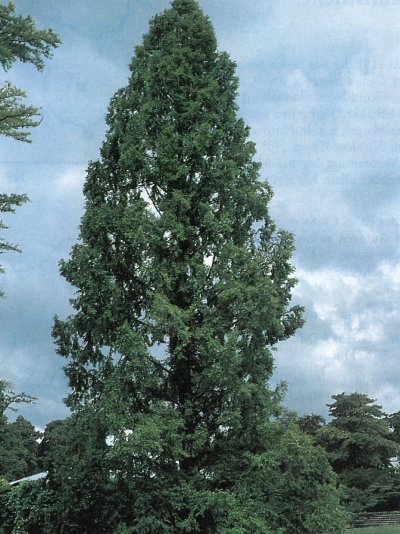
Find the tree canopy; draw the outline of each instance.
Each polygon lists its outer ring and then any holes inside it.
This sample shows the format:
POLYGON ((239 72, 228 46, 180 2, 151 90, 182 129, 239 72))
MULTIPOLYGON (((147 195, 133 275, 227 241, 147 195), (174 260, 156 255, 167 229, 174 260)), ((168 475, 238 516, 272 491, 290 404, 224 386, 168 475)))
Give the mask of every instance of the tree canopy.
POLYGON ((328 405, 333 420, 318 432, 317 441, 327 450, 329 459, 335 471, 339 475, 339 479, 346 489, 346 498, 349 508, 354 511, 370 510, 391 507, 395 502, 399 502, 399 483, 398 476, 391 462, 392 458, 398 455, 398 444, 394 441, 390 431, 388 418, 380 405, 375 404, 375 400, 364 394, 355 392, 350 394, 343 393, 331 396, 334 402, 328 405))
POLYGON ((35 398, 24 393, 15 393, 12 384, 4 380, 0 380, 0 476, 9 481, 33 474, 37 467, 37 441, 39 434, 35 429, 31 423, 19 415, 15 422, 10 422, 5 411, 10 410, 16 411, 15 405, 22 403, 30 403, 34 402, 35 398))
POLYGON ((254 160, 255 146, 249 139, 249 129, 238 115, 236 67, 227 54, 218 50, 213 27, 194 0, 173 0, 171 8, 151 20, 150 29, 133 57, 129 82, 111 101, 107 118, 108 130, 99 160, 89 164, 84 190, 86 205, 80 228, 80 237, 68 261, 61 261, 61 273, 77 290, 72 302, 76 312, 65 320, 56 319, 53 332, 59 354, 68 358, 66 371, 72 391, 67 403, 73 410, 76 427, 86 427, 91 433, 83 447, 75 452, 70 480, 60 479, 64 494, 73 495, 87 488, 86 511, 64 503, 83 533, 94 528, 88 511, 118 493, 114 511, 124 532, 249 532, 316 532, 316 509, 325 509, 324 532, 340 532, 340 513, 328 512, 338 504, 333 475, 327 462, 314 463, 318 455, 310 441, 297 434, 298 448, 304 448, 304 470, 288 468, 293 458, 280 457, 279 446, 290 455, 295 453, 285 427, 272 421, 279 412, 282 393, 267 386, 273 370, 272 347, 289 337, 303 324, 302 309, 289 303, 295 281, 292 264, 293 236, 276 228, 267 208, 272 195, 270 184, 260 179, 260 165, 254 160), (311 515, 280 515, 292 492, 311 515), (282 489, 272 493, 271 479, 282 489), (308 471, 315 474, 305 483, 308 471))

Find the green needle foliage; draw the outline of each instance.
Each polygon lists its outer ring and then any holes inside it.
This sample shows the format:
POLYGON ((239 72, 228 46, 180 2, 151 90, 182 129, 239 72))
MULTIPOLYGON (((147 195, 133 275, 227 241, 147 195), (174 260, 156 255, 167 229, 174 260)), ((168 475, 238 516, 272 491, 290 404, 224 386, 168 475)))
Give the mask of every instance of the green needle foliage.
POLYGON ((327 425, 319 429, 316 435, 316 440, 327 450, 329 460, 345 489, 345 501, 350 511, 357 512, 368 510, 381 510, 398 507, 400 491, 398 472, 391 464, 391 458, 399 455, 399 445, 394 441, 389 425, 389 421, 381 406, 376 404, 368 395, 355 392, 350 394, 343 393, 331 396, 334 402, 328 405, 333 420, 327 425))
POLYGON ((80 226, 80 240, 73 248, 70 259, 61 263, 61 273, 77 290, 72 303, 76 313, 65 320, 56 319, 53 333, 59 354, 70 359, 65 369, 72 391, 67 404, 73 409, 77 428, 87 428, 85 441, 68 460, 67 476, 49 482, 60 486, 61 509, 73 532, 173 533, 177 532, 266 533, 341 532, 334 477, 320 449, 316 452, 309 439, 270 420, 278 414, 282 390, 273 391, 267 386, 273 370, 272 348, 280 341, 289 338, 303 324, 301 307, 291 306, 293 237, 287 232, 277 230, 267 211, 272 194, 270 186, 259 178, 260 165, 254 161, 255 147, 249 139, 249 129, 238 116, 236 67, 227 54, 218 50, 213 28, 194 0, 173 0, 172 8, 151 20, 150 29, 132 60, 130 82, 113 97, 107 117, 108 130, 99 161, 90 163, 85 184, 86 210, 80 226), (93 509, 107 511, 109 521, 92 514, 93 509))
MULTIPOLYGON (((23 194, 14 194, 8 195, 0 192, 0 213, 15 213, 15 207, 19 206, 26 202, 28 199, 27 195, 23 194)), ((2 238, 0 236, 0 255, 8 251, 13 251, 20 252, 20 248, 11 243, 7 242, 2 238)), ((0 231, 8 228, 1 219, 0 219, 0 231)), ((0 273, 4 272, 4 269, 0 266, 0 273)), ((0 297, 3 296, 3 292, 0 290, 0 297)))
MULTIPOLYGON (((42 71, 44 67, 44 59, 51 57, 53 49, 60 44, 60 39, 51 29, 41 30, 37 29, 33 20, 30 16, 24 17, 15 14, 15 6, 12 2, 6 5, 0 5, 0 64, 6 72, 17 61, 33 64, 37 70, 42 71)), ((7 82, 0 90, 0 135, 6 135, 21 141, 30 142, 30 134, 29 129, 41 123, 39 109, 22 103, 26 93, 7 82)))
MULTIPOLYGON (((29 16, 25 17, 16 15, 14 3, 10 3, 6 5, 0 5, 0 64, 6 72, 17 61, 33 64, 37 70, 42 71, 44 67, 44 59, 51 57, 53 48, 57 47, 60 43, 60 39, 51 29, 41 30, 36 29, 33 19, 29 16)), ((19 141, 30 142, 30 129, 39 125, 41 121, 39 109, 33 106, 23 103, 27 93, 6 81, 0 89, 0 136, 7 136, 19 141)), ((28 197, 23 194, 8 194, 0 193, 0 214, 14 212, 16 207, 21 205, 27 201, 28 197)), ((19 252, 20 248, 7 242, 0 238, 0 254, 10 250, 19 252)), ((0 231, 8 228, 0 219, 0 231)), ((4 270, 0 267, 0 273, 4 270)), ((1 291, 0 296, 4 296, 1 291)))
POLYGON ((39 117, 38 108, 23 104, 23 100, 26 96, 26 92, 18 88, 7 82, 0 90, 0 135, 8 136, 20 141, 30 142, 30 128, 38 126, 42 122, 34 117, 39 117))

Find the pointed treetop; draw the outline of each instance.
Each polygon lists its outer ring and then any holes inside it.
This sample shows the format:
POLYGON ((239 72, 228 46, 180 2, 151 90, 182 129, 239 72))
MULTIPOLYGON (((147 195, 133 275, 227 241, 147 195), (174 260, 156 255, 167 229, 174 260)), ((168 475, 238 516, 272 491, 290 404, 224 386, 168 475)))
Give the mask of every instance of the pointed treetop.
POLYGON ((217 46, 216 38, 212 24, 210 20, 203 12, 198 3, 194 0, 174 0, 169 8, 165 10, 161 14, 157 14, 150 22, 150 32, 144 36, 144 46, 149 45, 161 50, 166 47, 175 48, 176 45, 187 46, 192 50, 197 50, 206 51, 215 50, 217 46))
POLYGON ((176 9, 178 12, 183 13, 189 13, 193 11, 191 10, 196 10, 201 11, 201 9, 197 1, 195 0, 173 0, 171 4, 172 5, 172 9, 176 9))

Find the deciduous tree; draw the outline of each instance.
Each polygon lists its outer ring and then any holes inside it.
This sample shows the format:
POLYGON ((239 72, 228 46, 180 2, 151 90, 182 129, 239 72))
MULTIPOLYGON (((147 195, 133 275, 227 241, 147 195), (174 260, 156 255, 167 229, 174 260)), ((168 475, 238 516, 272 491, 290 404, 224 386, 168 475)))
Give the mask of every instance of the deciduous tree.
POLYGON ((0 477, 4 477, 9 481, 20 478, 34 473, 37 469, 37 449, 38 445, 37 440, 40 435, 35 429, 30 422, 20 415, 15 422, 10 422, 6 414, 6 410, 11 410, 16 411, 15 404, 34 402, 35 398, 24 393, 15 393, 11 384, 5 380, 0 380, 0 477))
POLYGON ((68 420, 56 420, 47 424, 38 448, 38 462, 41 469, 48 472, 53 470, 56 464, 59 463, 59 458, 64 457, 66 450, 68 438, 67 434, 68 420))
MULTIPOLYGON (((61 273, 76 289, 74 316, 55 322, 54 334, 59 354, 69 358, 66 369, 72 391, 68 401, 78 425, 89 414, 100 423, 91 442, 93 459, 118 494, 112 511, 118 515, 119 532, 143 533, 248 532, 317 532, 314 521, 286 508, 284 520, 279 511, 293 491, 306 509, 326 508, 327 496, 336 503, 334 482, 328 465, 317 466, 308 452, 303 459, 310 469, 289 470, 290 458, 279 457, 279 445, 293 452, 285 429, 270 419, 279 412, 280 392, 267 387, 273 370, 272 347, 291 336, 303 324, 301 307, 290 305, 291 291, 295 283, 291 262, 293 236, 275 227, 267 208, 273 192, 267 182, 260 180, 260 165, 254 161, 255 146, 249 139, 249 129, 237 114, 237 81, 234 64, 227 54, 218 50, 213 28, 194 0, 174 0, 171 8, 152 20, 150 30, 132 58, 130 82, 111 101, 107 121, 109 127, 99 161, 90 163, 85 184, 86 210, 80 227, 80 240, 73 248, 70 259, 61 263, 61 273), (277 479, 283 473, 299 479, 291 484, 280 483, 281 492, 270 493, 272 472, 277 479), (307 472, 314 474, 303 484, 307 472)), ((85 470, 79 462, 80 487, 89 488, 97 501, 100 487, 92 480, 81 480, 85 470)), ((327 514, 323 532, 340 532, 340 521, 327 514)), ((81 532, 90 532, 81 513, 81 532)), ((65 491, 74 493, 66 480, 65 491)), ((78 456, 89 462, 86 452, 78 456)))
POLYGON ((5 411, 9 409, 16 412, 15 404, 26 403, 31 403, 37 399, 23 392, 19 393, 15 393, 13 386, 10 382, 4 380, 0 380, 0 418, 5 417, 5 411))
POLYGON ((9 481, 16 480, 39 472, 37 455, 38 441, 40 434, 28 420, 21 416, 18 416, 15 422, 10 422, 1 428, 0 445, 0 475, 4 477, 9 481))
POLYGON ((297 422, 299 427, 302 432, 311 436, 315 436, 318 432, 326 423, 325 419, 321 416, 316 414, 311 414, 309 415, 305 415, 298 418, 297 422))

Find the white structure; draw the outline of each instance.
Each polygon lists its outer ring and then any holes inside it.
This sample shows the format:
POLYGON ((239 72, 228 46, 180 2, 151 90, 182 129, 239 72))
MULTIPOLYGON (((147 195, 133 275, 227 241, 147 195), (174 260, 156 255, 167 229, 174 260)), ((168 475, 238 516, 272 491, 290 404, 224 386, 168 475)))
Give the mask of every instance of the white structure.
POLYGON ((48 473, 46 472, 42 472, 14 481, 10 482, 9 485, 12 486, 17 485, 23 482, 27 482, 39 480, 44 479, 46 478, 48 473))

